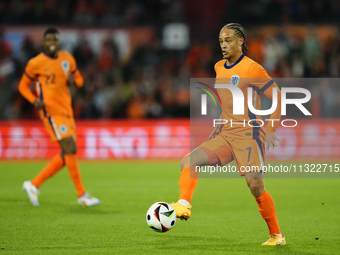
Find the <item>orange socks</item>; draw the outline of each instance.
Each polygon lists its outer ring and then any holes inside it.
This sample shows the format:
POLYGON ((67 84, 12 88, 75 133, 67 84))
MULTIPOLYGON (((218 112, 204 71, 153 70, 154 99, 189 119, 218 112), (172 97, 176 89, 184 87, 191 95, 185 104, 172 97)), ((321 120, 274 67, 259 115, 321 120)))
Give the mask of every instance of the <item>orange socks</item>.
POLYGON ((77 161, 77 156, 75 155, 65 155, 65 163, 64 161, 59 154, 53 157, 49 163, 31 182, 34 186, 39 187, 45 180, 49 178, 55 174, 66 165, 69 171, 72 180, 77 190, 78 197, 79 197, 85 193, 85 190, 82 184, 81 177, 77 161))
POLYGON ((180 194, 179 200, 182 199, 183 199, 191 203, 191 200, 196 187, 198 182, 198 173, 195 172, 195 167, 187 167, 181 171, 181 176, 179 180, 180 194), (192 170, 192 177, 194 177, 195 178, 190 178, 190 173, 192 170))
POLYGON ((72 180, 75 186, 77 191, 78 197, 82 196, 85 192, 85 190, 82 184, 82 182, 80 172, 77 161, 77 155, 75 154, 73 155, 65 155, 65 164, 67 167, 72 180))
POLYGON ((59 154, 58 154, 54 156, 46 167, 30 182, 36 187, 39 187, 44 181, 52 176, 62 169, 64 165, 64 161, 63 160, 59 154))
POLYGON ((256 198, 255 199, 258 205, 258 209, 259 209, 261 215, 266 222, 268 226, 270 233, 270 235, 276 234, 280 234, 281 232, 280 231, 276 213, 274 202, 272 198, 269 193, 266 190, 262 195, 256 198))

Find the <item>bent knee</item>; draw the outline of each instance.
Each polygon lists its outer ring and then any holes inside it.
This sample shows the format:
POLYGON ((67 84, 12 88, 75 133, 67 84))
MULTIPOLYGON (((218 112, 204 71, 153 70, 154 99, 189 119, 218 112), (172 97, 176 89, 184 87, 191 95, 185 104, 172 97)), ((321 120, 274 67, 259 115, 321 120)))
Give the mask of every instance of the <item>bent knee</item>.
POLYGON ((73 138, 71 137, 69 137, 65 139, 61 141, 60 140, 60 144, 63 154, 70 155, 76 154, 77 152, 77 147, 75 142, 73 138))
POLYGON ((180 165, 181 171, 186 168, 189 167, 190 167, 190 154, 188 154, 181 160, 180 165))
POLYGON ((248 183, 247 183, 250 190, 252 191, 256 191, 260 189, 261 188, 260 185, 256 182, 250 182, 248 183))
POLYGON ((197 148, 191 152, 184 157, 181 161, 181 170, 182 170, 188 167, 194 167, 198 166, 209 165, 210 161, 209 157, 205 151, 200 148, 197 148))
POLYGON ((70 147, 72 148, 68 148, 65 154, 68 154, 73 155, 77 153, 77 148, 75 147, 70 147))
POLYGON ((67 153, 65 154, 72 154, 72 155, 77 153, 77 147, 75 143, 76 142, 70 142, 67 147, 66 149, 67 153))
POLYGON ((252 194, 256 197, 260 196, 265 190, 264 185, 264 184, 263 180, 255 179, 247 179, 247 184, 252 194))

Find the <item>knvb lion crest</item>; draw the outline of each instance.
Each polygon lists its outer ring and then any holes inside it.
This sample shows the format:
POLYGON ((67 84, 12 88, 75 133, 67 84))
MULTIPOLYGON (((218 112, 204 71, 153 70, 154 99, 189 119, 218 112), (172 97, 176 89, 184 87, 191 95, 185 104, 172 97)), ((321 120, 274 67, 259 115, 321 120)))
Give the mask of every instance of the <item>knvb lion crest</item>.
POLYGON ((240 77, 237 75, 233 75, 231 78, 231 83, 230 84, 234 86, 238 86, 239 84, 240 77))
POLYGON ((68 73, 70 69, 70 65, 68 61, 65 60, 61 62, 61 64, 62 68, 66 75, 68 73))

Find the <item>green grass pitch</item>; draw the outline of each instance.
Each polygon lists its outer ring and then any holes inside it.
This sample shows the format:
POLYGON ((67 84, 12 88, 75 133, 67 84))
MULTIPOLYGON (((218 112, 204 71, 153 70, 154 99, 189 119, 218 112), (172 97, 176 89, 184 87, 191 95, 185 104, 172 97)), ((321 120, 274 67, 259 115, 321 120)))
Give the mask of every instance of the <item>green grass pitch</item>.
POLYGON ((171 162, 84 162, 80 163, 85 188, 93 195, 101 199, 102 204, 92 208, 82 208, 76 202, 76 193, 66 168, 41 186, 40 207, 36 208, 30 204, 25 193, 21 188, 22 182, 35 176, 46 163, 28 162, 0 162, 0 254, 222 254, 340 254, 340 179, 266 179, 266 187, 274 199, 281 229, 287 239, 287 246, 273 247, 262 247, 260 243, 266 241, 269 236, 266 224, 259 214, 256 203, 249 191, 244 179, 200 179, 192 202, 193 206, 192 218, 186 222, 178 220, 174 228, 166 233, 157 233, 147 227, 145 216, 146 212, 150 205, 158 201, 176 202, 179 194, 178 184, 179 170, 179 163, 171 162))

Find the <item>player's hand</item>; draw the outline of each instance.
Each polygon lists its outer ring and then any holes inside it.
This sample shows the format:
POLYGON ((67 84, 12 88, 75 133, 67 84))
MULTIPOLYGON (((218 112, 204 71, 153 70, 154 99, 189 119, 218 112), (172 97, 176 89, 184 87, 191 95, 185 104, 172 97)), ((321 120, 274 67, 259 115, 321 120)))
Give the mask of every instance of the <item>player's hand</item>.
POLYGON ((214 128, 209 137, 209 139, 211 139, 218 135, 222 130, 224 124, 216 124, 215 128, 214 128))
POLYGON ((36 109, 41 110, 39 109, 44 109, 45 107, 45 103, 39 98, 35 100, 33 104, 36 109))
POLYGON ((275 149, 273 148, 277 147, 277 145, 276 140, 277 142, 281 142, 281 140, 280 139, 276 137, 275 133, 271 133, 266 135, 266 151, 269 152, 269 148, 275 149))
POLYGON ((76 83, 75 79, 73 75, 73 74, 70 73, 68 76, 67 83, 69 86, 77 84, 76 83))

